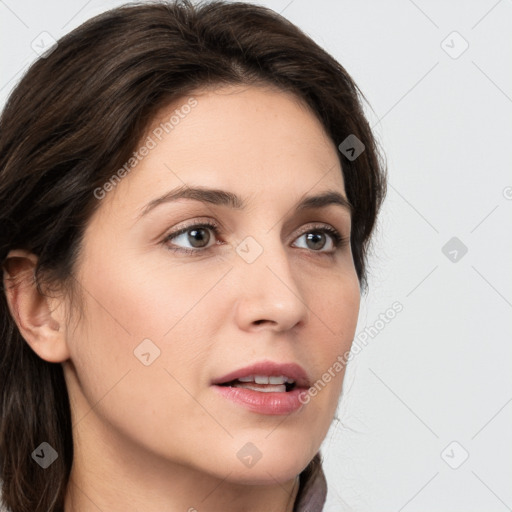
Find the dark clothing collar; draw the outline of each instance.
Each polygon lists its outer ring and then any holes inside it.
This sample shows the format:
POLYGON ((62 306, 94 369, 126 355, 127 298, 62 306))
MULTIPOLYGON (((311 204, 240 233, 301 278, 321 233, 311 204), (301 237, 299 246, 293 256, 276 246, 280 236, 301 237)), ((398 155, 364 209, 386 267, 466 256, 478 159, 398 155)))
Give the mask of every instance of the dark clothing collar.
MULTIPOLYGON (((313 480, 309 482, 305 489, 299 489, 298 498, 294 506, 294 512, 322 512, 327 493, 327 485, 324 473, 321 465, 320 468, 313 480)), ((303 486, 302 478, 301 480, 301 486, 303 486)))

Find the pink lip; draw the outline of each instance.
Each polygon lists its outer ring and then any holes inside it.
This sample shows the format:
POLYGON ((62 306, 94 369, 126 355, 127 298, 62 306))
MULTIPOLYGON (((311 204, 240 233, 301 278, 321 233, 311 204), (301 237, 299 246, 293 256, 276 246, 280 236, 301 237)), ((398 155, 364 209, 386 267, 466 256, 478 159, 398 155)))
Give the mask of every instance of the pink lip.
POLYGON ((247 367, 233 371, 211 382, 214 390, 229 400, 249 410, 260 414, 273 415, 289 414, 301 408, 304 402, 300 400, 302 394, 309 386, 309 380, 304 368, 294 363, 280 364, 268 361, 264 361, 247 367), (286 392, 261 392, 239 387, 222 386, 222 384, 250 375, 284 376, 294 380, 296 384, 293 390, 286 392))
POLYGON ((219 378, 213 380, 211 384, 222 384, 244 377, 252 375, 283 376, 290 378, 294 380, 297 388, 305 388, 309 387, 309 380, 306 371, 299 365, 295 363, 286 363, 282 364, 269 361, 263 361, 231 372, 219 378))

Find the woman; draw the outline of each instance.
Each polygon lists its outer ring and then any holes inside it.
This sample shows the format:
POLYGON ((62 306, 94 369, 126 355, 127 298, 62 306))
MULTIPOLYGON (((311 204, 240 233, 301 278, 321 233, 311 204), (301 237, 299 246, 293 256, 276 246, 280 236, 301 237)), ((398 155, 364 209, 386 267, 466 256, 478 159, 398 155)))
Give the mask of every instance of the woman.
POLYGON ((359 101, 359 90, 342 66, 291 23, 270 10, 249 4, 216 2, 198 5, 182 2, 123 6, 95 17, 61 39, 56 47, 34 63, 11 95, 2 115, 0 130, 0 216, 3 225, 0 248, 4 279, 1 307, 0 391, 2 400, 0 439, 4 506, 13 512, 118 510, 161 511, 322 511, 326 490, 319 449, 336 411, 345 369, 340 356, 349 350, 356 329, 361 290, 365 290, 367 248, 385 192, 385 170, 359 101))

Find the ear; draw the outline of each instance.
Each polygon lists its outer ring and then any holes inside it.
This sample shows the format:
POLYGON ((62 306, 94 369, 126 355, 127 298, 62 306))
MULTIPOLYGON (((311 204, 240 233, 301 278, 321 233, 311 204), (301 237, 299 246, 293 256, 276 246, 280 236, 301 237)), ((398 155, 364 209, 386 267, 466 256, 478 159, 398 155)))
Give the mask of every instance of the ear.
POLYGON ((12 250, 8 254, 3 266, 3 282, 8 306, 21 334, 32 349, 40 358, 49 362, 63 362, 69 358, 69 353, 66 341, 65 330, 65 305, 64 300, 43 295, 37 290, 35 275, 35 269, 37 262, 37 256, 25 250, 12 250))

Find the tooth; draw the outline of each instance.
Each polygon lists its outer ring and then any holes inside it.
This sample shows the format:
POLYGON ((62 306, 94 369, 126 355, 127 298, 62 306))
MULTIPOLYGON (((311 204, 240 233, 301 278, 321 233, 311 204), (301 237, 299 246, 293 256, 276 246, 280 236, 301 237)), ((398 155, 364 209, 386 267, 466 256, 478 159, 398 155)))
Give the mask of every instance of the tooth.
POLYGON ((288 378, 286 380, 287 383, 291 384, 295 383, 294 379, 288 378))
POLYGON ((283 383, 283 385, 268 385, 264 388, 249 384, 245 383, 247 384, 240 385, 242 384, 235 384, 233 387, 248 389, 255 391, 262 392, 278 392, 282 393, 286 392, 286 387, 283 383))
POLYGON ((282 376, 270 376, 269 379, 269 384, 279 384, 277 385, 284 384, 286 381, 286 377, 282 376))
POLYGON ((254 382, 254 376, 246 376, 248 377, 243 377, 236 379, 239 380, 241 382, 254 382))
POLYGON ((255 377, 254 375, 254 382, 257 384, 269 384, 269 377, 267 376, 256 375, 255 377))

